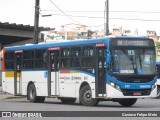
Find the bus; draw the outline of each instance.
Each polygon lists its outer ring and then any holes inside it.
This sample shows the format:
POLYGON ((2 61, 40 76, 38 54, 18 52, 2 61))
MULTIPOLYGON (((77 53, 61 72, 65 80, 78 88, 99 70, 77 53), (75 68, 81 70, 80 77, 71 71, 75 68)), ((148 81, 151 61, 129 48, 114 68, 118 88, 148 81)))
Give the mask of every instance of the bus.
POLYGON ((90 106, 98 105, 99 101, 109 101, 118 102, 122 106, 131 106, 135 104, 138 98, 151 98, 157 96, 156 75, 156 57, 155 46, 153 40, 145 37, 131 36, 121 36, 119 37, 108 37, 84 40, 69 40, 50 43, 45 43, 28 45, 8 47, 3 48, 2 53, 2 77, 3 91, 16 95, 22 95, 27 96, 27 99, 32 102, 44 102, 46 97, 51 97, 60 99, 64 103, 74 103, 78 98, 80 104, 90 106))

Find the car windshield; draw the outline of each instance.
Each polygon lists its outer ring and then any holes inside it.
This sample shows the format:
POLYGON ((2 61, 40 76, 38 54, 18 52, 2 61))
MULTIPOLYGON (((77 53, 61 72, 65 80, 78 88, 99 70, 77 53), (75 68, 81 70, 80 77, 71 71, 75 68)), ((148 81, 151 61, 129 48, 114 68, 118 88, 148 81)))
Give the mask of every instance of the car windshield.
POLYGON ((155 51, 151 49, 125 49, 121 48, 123 49, 113 50, 111 51, 112 61, 110 66, 112 73, 117 74, 129 74, 146 75, 155 74, 156 70, 155 69, 155 61, 156 57, 155 55, 155 51))

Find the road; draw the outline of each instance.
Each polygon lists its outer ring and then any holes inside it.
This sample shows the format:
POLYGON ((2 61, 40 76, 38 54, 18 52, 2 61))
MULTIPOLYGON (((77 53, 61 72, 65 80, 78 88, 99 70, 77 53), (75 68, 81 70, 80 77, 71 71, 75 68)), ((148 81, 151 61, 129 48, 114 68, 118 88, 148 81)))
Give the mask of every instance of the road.
MULTIPOLYGON (((160 99, 138 99, 137 103, 134 106, 130 107, 123 107, 118 104, 119 103, 108 101, 104 101, 99 103, 98 106, 86 106, 80 105, 78 100, 73 104, 62 104, 60 100, 51 98, 46 98, 45 102, 43 103, 33 103, 29 102, 26 98, 15 98, 12 96, 11 98, 7 99, 4 97, 0 97, 0 111, 79 111, 111 111, 116 116, 116 112, 113 111, 124 111, 128 113, 128 112, 137 111, 142 111, 143 114, 145 110, 146 111, 160 111, 160 99)), ((129 120, 125 118, 127 117, 122 117, 120 116, 121 119, 124 120, 129 120)), ((146 117, 147 120, 151 120, 151 118, 150 117, 146 117)), ((119 120, 119 118, 120 117, 115 117, 115 120, 119 120)), ((90 120, 92 118, 90 117, 88 118, 86 118, 86 120, 90 120)), ((74 116, 74 114, 72 118, 71 116, 70 119, 73 119, 74 116)), ((153 118, 159 120, 157 119, 159 118, 155 117, 153 118)), ((58 116, 56 119, 60 119, 58 116)), ((102 116, 101 119, 104 119, 102 116)), ((132 119, 133 120, 134 120, 133 116, 132 119)), ((137 120, 136 118, 135 116, 135 120, 137 120)), ((0 95, 0 96, 4 96, 2 95, 0 95)), ((8 97, 7 94, 6 97, 8 97)), ((64 119, 63 116, 62 119, 64 119)), ((64 118, 67 119, 67 117, 64 118)), ((112 117, 111 117, 112 119, 114 118, 112 117)), ((79 118, 75 119, 77 120, 79 118)), ((97 120, 97 117, 96 118, 97 120)))
POLYGON ((73 104, 62 104, 60 100, 51 98, 47 98, 44 103, 33 103, 29 102, 26 98, 10 98, 8 99, 1 99, 0 102, 0 111, 8 111, 12 110, 21 111, 145 111, 143 110, 152 111, 160 111, 160 99, 138 99, 137 103, 134 106, 130 107, 124 107, 120 106, 117 102, 105 101, 101 102, 96 106, 90 107, 92 106, 86 106, 80 105, 78 101, 77 101, 73 104))

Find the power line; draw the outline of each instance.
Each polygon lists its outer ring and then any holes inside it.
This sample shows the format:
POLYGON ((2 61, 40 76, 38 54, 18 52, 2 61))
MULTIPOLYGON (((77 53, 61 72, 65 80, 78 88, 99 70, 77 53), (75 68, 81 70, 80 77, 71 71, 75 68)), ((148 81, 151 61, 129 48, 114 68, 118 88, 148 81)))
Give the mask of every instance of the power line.
POLYGON ((77 23, 82 25, 82 24, 75 20, 71 17, 68 15, 63 11, 51 0, 49 1, 61 12, 67 17, 73 21, 77 23))
MULTIPOLYGON (((155 13, 159 14, 160 12, 150 11, 109 11, 111 12, 124 13, 155 13)), ((63 11, 66 12, 83 12, 81 13, 87 12, 85 13, 90 12, 105 12, 103 11, 63 11)), ((43 11, 55 11, 55 12, 59 10, 40 10, 43 11)))
MULTIPOLYGON (((154 22, 159 21, 160 21, 160 19, 140 19, 126 18, 110 18, 108 19, 113 19, 126 20, 140 21, 156 21, 154 22)), ((78 16, 72 15, 68 15, 67 16, 71 17, 75 17, 88 18, 94 18, 92 19, 98 18, 102 19, 103 18, 104 20, 104 17, 100 17, 86 16, 78 16)), ((49 14, 45 15, 42 15, 42 17, 55 15, 62 16, 66 16, 66 15, 60 14, 49 14)))
MULTIPOLYGON (((73 17, 80 17, 84 18, 82 17, 87 18, 105 18, 103 17, 98 17, 86 16, 80 16, 72 15, 68 15, 66 16, 73 17)), ((67 15, 59 14, 48 14, 46 15, 42 15, 42 17, 50 16, 55 15, 61 16, 65 16, 67 15)))
POLYGON ((158 21, 159 23, 160 19, 159 20, 157 19, 136 19, 124 18, 109 18, 112 19, 116 19, 127 20, 131 20, 135 21, 133 20, 138 21, 156 21, 154 22, 158 21))
MULTIPOLYGON (((46 15, 42 15, 42 17, 46 17, 54 15, 62 16, 66 16, 65 15, 59 14, 48 14, 46 15)), ((102 25, 90 26, 88 27, 100 27, 104 25, 105 24, 101 24, 102 25)), ((67 16, 76 17, 86 17, 88 16, 77 16, 69 15, 67 16)), ((89 18, 93 18, 95 17, 87 17, 89 18)), ((99 18, 101 18, 100 16, 99 18)), ((81 23, 81 25, 82 25, 82 24, 81 23)))
POLYGON ((160 13, 160 12, 148 11, 109 11, 112 12, 121 12, 124 13, 122 12, 126 13, 124 12, 129 13, 160 13))

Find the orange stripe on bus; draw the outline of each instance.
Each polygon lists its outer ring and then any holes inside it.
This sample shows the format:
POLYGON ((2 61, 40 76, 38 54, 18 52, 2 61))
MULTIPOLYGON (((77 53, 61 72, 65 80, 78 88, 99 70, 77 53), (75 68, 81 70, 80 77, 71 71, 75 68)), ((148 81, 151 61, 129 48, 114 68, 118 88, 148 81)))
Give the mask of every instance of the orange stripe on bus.
POLYGON ((69 74, 71 73, 74 74, 72 73, 77 74, 80 72, 75 71, 65 70, 61 70, 60 73, 63 74, 69 74))
POLYGON ((5 77, 14 77, 14 72, 5 72, 5 77))
POLYGON ((70 73, 74 73, 75 74, 80 73, 75 71, 70 71, 70 73))
POLYGON ((70 71, 71 70, 61 70, 60 73, 65 74, 63 73, 68 73, 69 75, 70 71))
MULTIPOLYGON (((5 72, 5 77, 14 77, 14 72, 5 72)), ((17 72, 17 77, 21 77, 22 76, 20 72, 17 72)))
POLYGON ((1 58, 2 56, 2 64, 1 62, 2 66, 2 72, 6 71, 5 70, 5 66, 4 64, 5 62, 4 63, 5 59, 4 55, 5 57, 6 48, 3 48, 2 52, 1 56, 2 54, 1 58))

